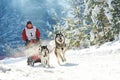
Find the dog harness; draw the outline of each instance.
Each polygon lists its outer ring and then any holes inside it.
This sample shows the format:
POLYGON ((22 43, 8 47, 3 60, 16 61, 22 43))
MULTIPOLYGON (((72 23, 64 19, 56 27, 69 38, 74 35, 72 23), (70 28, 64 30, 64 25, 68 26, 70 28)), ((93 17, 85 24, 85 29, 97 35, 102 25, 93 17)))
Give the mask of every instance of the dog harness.
POLYGON ((32 40, 36 39, 36 27, 34 25, 32 29, 28 29, 27 26, 25 29, 27 38, 29 39, 27 40, 32 40))
POLYGON ((56 48, 58 49, 62 49, 63 51, 64 47, 66 47, 66 44, 65 43, 61 44, 58 44, 56 41, 56 48))

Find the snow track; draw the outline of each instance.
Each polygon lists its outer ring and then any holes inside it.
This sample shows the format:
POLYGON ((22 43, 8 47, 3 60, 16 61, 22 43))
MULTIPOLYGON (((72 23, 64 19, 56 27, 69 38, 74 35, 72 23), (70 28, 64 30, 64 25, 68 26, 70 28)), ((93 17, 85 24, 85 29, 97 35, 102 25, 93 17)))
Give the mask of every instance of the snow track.
POLYGON ((69 50, 66 52, 67 62, 63 64, 60 67, 57 63, 54 53, 51 53, 50 57, 50 61, 51 67, 49 68, 44 68, 38 63, 35 64, 35 67, 33 67, 27 66, 26 61, 26 57, 14 58, 7 58, 3 60, 0 61, 0 80, 119 80, 120 78, 120 44, 117 40, 117 42, 109 43, 107 43, 97 48, 94 46, 86 49, 76 50, 69 50))

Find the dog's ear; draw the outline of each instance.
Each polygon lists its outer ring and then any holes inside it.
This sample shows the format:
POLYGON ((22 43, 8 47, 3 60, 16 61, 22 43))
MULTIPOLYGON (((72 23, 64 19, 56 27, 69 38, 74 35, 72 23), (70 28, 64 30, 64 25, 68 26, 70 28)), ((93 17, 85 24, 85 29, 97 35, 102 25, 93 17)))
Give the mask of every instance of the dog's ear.
POLYGON ((58 35, 59 35, 59 33, 55 34, 58 35))
POLYGON ((60 34, 61 35, 63 36, 63 33, 61 31, 60 34))
POLYGON ((41 47, 39 47, 39 50, 41 50, 41 47))
POLYGON ((38 46, 41 47, 41 45, 38 46))
POLYGON ((58 37, 59 34, 57 32, 55 35, 55 38, 58 37))
POLYGON ((62 34, 61 31, 58 33, 62 34))
POLYGON ((44 46, 43 45, 39 46, 42 48, 40 49, 44 49, 44 46))

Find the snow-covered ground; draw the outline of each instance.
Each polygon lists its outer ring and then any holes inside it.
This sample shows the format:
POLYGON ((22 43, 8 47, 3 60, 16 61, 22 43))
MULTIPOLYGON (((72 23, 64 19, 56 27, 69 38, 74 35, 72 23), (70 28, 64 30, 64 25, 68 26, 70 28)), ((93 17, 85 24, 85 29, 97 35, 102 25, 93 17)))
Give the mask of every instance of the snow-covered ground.
POLYGON ((57 63, 54 53, 51 53, 50 56, 50 61, 51 67, 49 68, 44 68, 38 63, 35 64, 35 67, 33 67, 27 66, 26 61, 26 57, 12 58, 7 58, 3 60, 0 61, 0 80, 120 80, 120 42, 118 41, 114 42, 110 42, 100 46, 100 47, 93 46, 89 48, 85 49, 77 50, 69 50, 66 52, 67 62, 63 64, 60 67, 57 63))

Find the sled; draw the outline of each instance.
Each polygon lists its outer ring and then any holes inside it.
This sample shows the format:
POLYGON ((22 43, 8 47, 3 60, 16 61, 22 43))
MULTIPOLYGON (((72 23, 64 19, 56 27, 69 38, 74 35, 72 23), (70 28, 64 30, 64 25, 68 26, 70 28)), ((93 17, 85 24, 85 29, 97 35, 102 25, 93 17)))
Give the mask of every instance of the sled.
POLYGON ((36 63, 40 62, 41 64, 41 60, 39 56, 37 55, 33 55, 29 57, 28 57, 27 61, 27 65, 34 66, 34 63, 36 63))
MULTIPOLYGON (((41 62, 41 60, 38 54, 34 53, 32 55, 27 58, 27 65, 34 66, 34 63, 41 62)), ((40 43, 35 40, 31 40, 27 46, 26 46, 28 50, 31 46, 32 48, 37 45, 39 44, 37 43, 40 43)))

